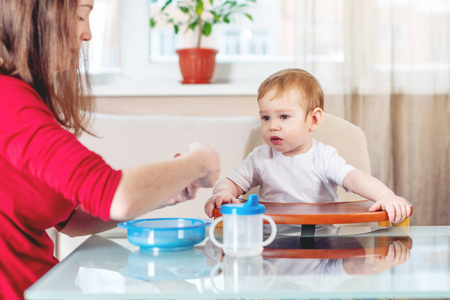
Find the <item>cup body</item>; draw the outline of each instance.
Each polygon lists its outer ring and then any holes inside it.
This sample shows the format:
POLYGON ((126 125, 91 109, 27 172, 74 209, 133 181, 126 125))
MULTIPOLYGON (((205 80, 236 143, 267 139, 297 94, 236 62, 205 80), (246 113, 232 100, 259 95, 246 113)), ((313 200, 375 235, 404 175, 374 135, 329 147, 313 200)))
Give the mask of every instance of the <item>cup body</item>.
POLYGON ((277 230, 276 229, 276 225, 270 217, 261 214, 249 215, 226 214, 216 219, 211 225, 209 231, 210 240, 215 245, 222 248, 225 254, 235 257, 242 257, 260 255, 263 251, 263 247, 271 243, 275 238, 277 230), (223 244, 217 241, 214 235, 214 229, 220 221, 223 221, 223 244), (263 221, 264 219, 268 221, 271 226, 271 234, 267 239, 263 240, 263 221))
POLYGON ((222 215, 213 221, 210 226, 209 233, 211 242, 217 246, 222 247, 225 254, 235 257, 242 257, 258 255, 263 252, 263 247, 268 245, 275 239, 276 233, 276 223, 269 217, 264 215, 265 207, 259 204, 257 196, 253 193, 245 204, 226 204, 222 205, 221 210, 222 215), (214 229, 220 221, 223 221, 223 243, 218 242, 214 235, 214 229), (271 235, 265 240, 263 240, 263 220, 266 220, 271 226, 271 235))
POLYGON ((263 223, 261 215, 241 215, 232 214, 228 215, 223 215, 223 250, 225 254, 237 257, 242 256, 252 256, 261 254, 263 250, 262 241, 263 243, 263 223))

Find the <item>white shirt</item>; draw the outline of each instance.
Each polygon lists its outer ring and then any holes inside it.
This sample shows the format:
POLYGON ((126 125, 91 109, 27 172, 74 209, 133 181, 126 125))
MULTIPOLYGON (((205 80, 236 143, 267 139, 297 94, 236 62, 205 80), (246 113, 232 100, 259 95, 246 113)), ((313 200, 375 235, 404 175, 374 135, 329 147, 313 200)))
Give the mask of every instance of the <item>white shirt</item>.
POLYGON ((337 193, 337 185, 341 186, 346 175, 355 168, 347 163, 343 158, 339 156, 335 148, 314 140, 312 146, 307 152, 291 157, 284 156, 283 154, 274 150, 267 145, 263 145, 255 148, 241 163, 238 167, 227 176, 231 180, 235 183, 245 192, 256 186, 260 185, 259 197, 259 201, 289 203, 310 203, 339 201, 337 193))

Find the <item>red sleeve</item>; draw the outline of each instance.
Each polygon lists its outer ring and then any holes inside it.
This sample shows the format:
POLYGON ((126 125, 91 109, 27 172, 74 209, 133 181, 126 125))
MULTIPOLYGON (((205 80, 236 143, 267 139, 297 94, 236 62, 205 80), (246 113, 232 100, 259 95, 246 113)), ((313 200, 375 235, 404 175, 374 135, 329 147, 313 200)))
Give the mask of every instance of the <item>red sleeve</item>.
POLYGON ((30 173, 76 204, 82 206, 84 210, 105 220, 109 220, 111 202, 121 177, 121 172, 114 170, 98 155, 90 151, 76 139, 74 135, 62 128, 39 96, 29 85, 15 78, 0 76, 0 154, 16 168, 30 173))

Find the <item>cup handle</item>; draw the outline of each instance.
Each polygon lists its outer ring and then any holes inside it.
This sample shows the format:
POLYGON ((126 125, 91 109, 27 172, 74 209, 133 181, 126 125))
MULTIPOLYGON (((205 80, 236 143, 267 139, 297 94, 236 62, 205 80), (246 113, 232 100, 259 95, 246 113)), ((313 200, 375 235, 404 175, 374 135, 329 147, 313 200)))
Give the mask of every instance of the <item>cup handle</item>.
POLYGON ((217 240, 214 235, 214 229, 217 225, 219 222, 223 220, 223 217, 221 216, 217 218, 211 223, 211 224, 209 228, 209 236, 212 243, 217 246, 221 248, 223 248, 224 244, 217 241, 217 240))
POLYGON ((223 264, 221 263, 219 263, 215 265, 210 272, 210 278, 212 285, 213 289, 219 292, 222 291, 222 290, 218 288, 215 282, 214 277, 215 275, 219 273, 219 270, 223 269, 223 264))
POLYGON ((275 223, 272 218, 269 217, 265 215, 263 215, 262 218, 268 221, 271 226, 271 233, 269 237, 265 240, 263 241, 262 245, 263 247, 269 245, 275 239, 277 231, 277 228, 275 223))
POLYGON ((270 289, 273 285, 275 282, 277 274, 276 275, 276 270, 273 264, 270 262, 264 259, 263 264, 267 266, 270 271, 269 273, 270 279, 268 283, 266 284, 265 285, 266 288, 264 289, 270 289))

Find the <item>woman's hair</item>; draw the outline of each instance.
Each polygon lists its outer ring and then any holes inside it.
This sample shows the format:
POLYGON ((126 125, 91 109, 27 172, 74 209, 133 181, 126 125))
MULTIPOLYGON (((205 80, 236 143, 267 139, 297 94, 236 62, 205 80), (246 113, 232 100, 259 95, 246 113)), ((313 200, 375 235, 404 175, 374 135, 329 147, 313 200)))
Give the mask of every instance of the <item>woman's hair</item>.
POLYGON ((16 77, 26 82, 35 89, 52 112, 59 123, 78 136, 84 131, 88 132, 87 127, 93 104, 90 94, 90 81, 87 75, 82 76, 79 70, 79 52, 77 44, 77 15, 78 1, 66 0, 0 0, 1 13, 0 18, 0 74, 16 77))
POLYGON ((317 79, 312 75, 306 71, 301 69, 291 68, 293 69, 285 69, 277 72, 271 75, 261 83, 258 89, 258 95, 257 99, 258 101, 270 92, 274 92, 272 99, 275 99, 283 96, 291 90, 297 90, 300 96, 299 103, 307 115, 316 108, 321 108, 323 111, 324 101, 324 95, 321 87, 317 79))

